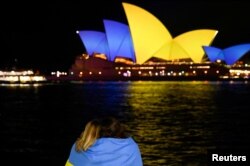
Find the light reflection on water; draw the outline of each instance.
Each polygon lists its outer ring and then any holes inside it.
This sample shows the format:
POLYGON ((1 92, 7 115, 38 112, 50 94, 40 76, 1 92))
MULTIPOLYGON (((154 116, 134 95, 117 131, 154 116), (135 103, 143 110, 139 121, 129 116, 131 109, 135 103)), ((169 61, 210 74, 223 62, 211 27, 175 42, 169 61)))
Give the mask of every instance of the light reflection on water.
POLYGON ((0 134, 5 136, 3 141, 5 144, 0 146, 0 154, 8 152, 8 154, 30 158, 30 152, 40 161, 47 161, 51 160, 56 161, 62 165, 67 157, 72 143, 80 133, 85 123, 90 119, 97 116, 109 115, 113 115, 118 117, 127 124, 133 137, 138 143, 142 153, 143 161, 145 166, 171 165, 206 165, 207 161, 207 151, 218 147, 237 146, 243 146, 249 139, 246 131, 249 131, 249 115, 248 110, 250 107, 249 99, 250 95, 250 84, 246 82, 229 82, 181 81, 177 82, 165 81, 154 82, 148 81, 137 81, 133 82, 84 82, 80 84, 52 84, 39 86, 21 87, 0 87, 1 101, 2 108, 0 114, 1 123, 0 134))
POLYGON ((144 160, 146 165, 177 164, 187 164, 187 159, 190 158, 189 164, 201 164, 206 162, 206 152, 209 147, 209 138, 212 134, 204 130, 208 119, 213 114, 214 106, 213 99, 217 89, 213 85, 205 82, 166 82, 132 82, 128 89, 128 93, 132 95, 128 96, 128 101, 131 106, 131 113, 133 117, 129 124, 133 133, 141 148, 144 160))

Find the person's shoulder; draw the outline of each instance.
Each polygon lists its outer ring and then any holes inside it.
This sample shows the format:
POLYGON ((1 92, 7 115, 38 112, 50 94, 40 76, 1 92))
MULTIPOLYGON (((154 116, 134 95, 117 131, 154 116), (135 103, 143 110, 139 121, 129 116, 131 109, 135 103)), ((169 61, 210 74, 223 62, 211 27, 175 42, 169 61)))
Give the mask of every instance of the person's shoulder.
POLYGON ((130 136, 129 137, 123 138, 110 137, 106 137, 98 138, 94 144, 95 145, 103 144, 108 143, 115 143, 113 142, 117 143, 121 143, 132 144, 137 144, 135 140, 130 136))
POLYGON ((136 140, 131 136, 130 135, 127 139, 132 142, 136 143, 136 140))
POLYGON ((72 150, 76 148, 76 142, 74 142, 71 147, 72 150))

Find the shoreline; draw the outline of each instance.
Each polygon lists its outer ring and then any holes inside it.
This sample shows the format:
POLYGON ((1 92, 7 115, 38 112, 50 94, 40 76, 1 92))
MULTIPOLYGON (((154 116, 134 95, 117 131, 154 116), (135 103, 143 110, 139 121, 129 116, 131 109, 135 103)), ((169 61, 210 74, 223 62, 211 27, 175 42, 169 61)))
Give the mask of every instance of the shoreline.
POLYGON ((177 76, 179 77, 168 76, 156 77, 152 76, 134 77, 92 77, 79 77, 63 76, 59 77, 51 76, 45 76, 48 82, 69 82, 73 81, 77 82, 86 81, 249 81, 250 79, 250 78, 233 78, 227 77, 229 78, 211 77, 207 77, 185 76, 177 76))
POLYGON ((205 77, 197 76, 164 76, 158 77, 154 76, 130 77, 97 77, 99 76, 91 77, 85 77, 65 76, 58 76, 60 77, 54 76, 48 76, 44 75, 45 79, 46 80, 38 81, 28 81, 24 82, 20 81, 6 81, 0 80, 0 84, 8 84, 12 85, 16 84, 25 85, 38 84, 57 83, 77 83, 93 81, 93 82, 104 81, 113 81, 117 82, 122 81, 122 82, 129 81, 244 81, 250 81, 250 78, 246 78, 240 77, 241 78, 227 77, 226 78, 220 77, 211 77, 213 76, 208 77, 204 76, 205 77))

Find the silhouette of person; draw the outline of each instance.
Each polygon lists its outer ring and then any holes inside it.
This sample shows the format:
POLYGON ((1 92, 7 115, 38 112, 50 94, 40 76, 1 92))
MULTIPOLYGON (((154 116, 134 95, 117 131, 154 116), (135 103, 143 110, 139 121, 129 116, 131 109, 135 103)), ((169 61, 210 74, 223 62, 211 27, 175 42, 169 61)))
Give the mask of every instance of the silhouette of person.
POLYGON ((106 118, 91 120, 93 121, 88 122, 84 130, 81 135, 73 145, 70 153, 69 157, 65 166, 126 166, 142 166, 143 164, 141 153, 139 147, 132 137, 126 132, 126 127, 119 121, 113 117, 104 117, 106 118))

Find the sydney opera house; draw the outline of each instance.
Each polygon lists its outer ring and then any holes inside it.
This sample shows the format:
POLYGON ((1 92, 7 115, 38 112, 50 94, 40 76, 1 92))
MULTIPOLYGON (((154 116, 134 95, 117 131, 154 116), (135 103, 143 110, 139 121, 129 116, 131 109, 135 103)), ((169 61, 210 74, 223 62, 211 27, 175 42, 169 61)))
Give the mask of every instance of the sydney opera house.
POLYGON ((133 80, 154 79, 158 80, 177 79, 213 79, 234 77, 249 78, 250 71, 246 65, 238 60, 250 50, 250 44, 242 44, 222 49, 210 46, 219 31, 212 29, 200 29, 189 31, 174 37, 171 34, 161 21, 157 19, 154 15, 139 7, 128 3, 122 3, 127 19, 128 25, 113 20, 103 19, 103 25, 106 32, 97 31, 81 30, 77 32, 86 50, 84 54, 77 56, 74 63, 70 69, 70 74, 72 78, 83 80, 109 79, 126 80, 133 80), (240 69, 244 65, 244 70, 240 69))

